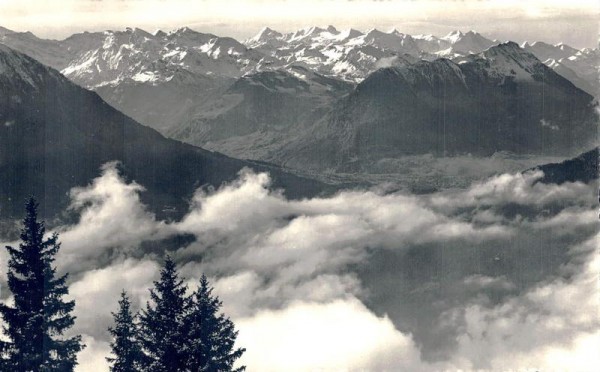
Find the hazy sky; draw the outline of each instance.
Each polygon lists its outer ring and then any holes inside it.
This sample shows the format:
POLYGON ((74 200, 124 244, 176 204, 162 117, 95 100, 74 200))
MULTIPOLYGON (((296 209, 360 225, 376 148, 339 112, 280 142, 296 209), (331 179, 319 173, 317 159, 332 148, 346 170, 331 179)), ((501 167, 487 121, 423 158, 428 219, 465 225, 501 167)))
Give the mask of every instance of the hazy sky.
POLYGON ((0 25, 18 31, 31 31, 41 37, 63 38, 75 32, 139 27, 152 32, 159 28, 167 30, 185 26, 201 31, 244 39, 255 34, 265 25, 281 31, 288 31, 312 25, 333 25, 339 28, 352 27, 363 30, 375 27, 385 31, 394 27, 405 33, 430 33, 441 35, 455 29, 467 30, 474 29, 486 35, 503 40, 510 39, 515 41, 542 40, 554 43, 565 42, 577 47, 589 47, 597 45, 598 37, 599 2, 595 0, 523 0, 519 1, 465 0, 460 1, 416 0, 185 0, 0 0, 0 25))

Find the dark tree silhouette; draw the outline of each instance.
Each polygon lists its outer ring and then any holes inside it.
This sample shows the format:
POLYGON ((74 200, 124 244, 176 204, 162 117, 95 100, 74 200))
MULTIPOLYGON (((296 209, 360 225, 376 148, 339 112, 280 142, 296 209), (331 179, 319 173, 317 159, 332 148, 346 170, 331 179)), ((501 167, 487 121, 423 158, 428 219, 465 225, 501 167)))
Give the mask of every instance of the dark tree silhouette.
POLYGON ((167 257, 164 267, 161 271, 160 280, 154 282, 154 289, 150 290, 151 300, 140 314, 140 330, 142 347, 146 357, 144 364, 144 370, 165 372, 170 371, 186 371, 186 355, 185 350, 186 342, 183 330, 183 319, 189 307, 189 300, 185 297, 186 288, 177 273, 175 265, 171 258, 167 257))
POLYGON ((244 371, 245 367, 234 368, 235 361, 241 357, 246 350, 242 348, 234 349, 237 332, 232 321, 219 312, 222 304, 218 297, 212 295, 212 289, 205 275, 201 276, 199 287, 192 297, 191 309, 185 319, 188 357, 187 366, 193 371, 244 371))
POLYGON ((119 303, 119 309, 116 313, 112 313, 114 321, 114 326, 109 328, 109 332, 113 338, 110 344, 113 357, 106 357, 107 361, 111 364, 110 370, 114 372, 135 372, 141 370, 143 366, 143 356, 139 340, 137 326, 135 323, 135 318, 131 311, 131 303, 125 291, 123 289, 119 303))
POLYGON ((14 305, 0 304, 0 314, 4 320, 4 332, 9 341, 2 344, 3 370, 26 371, 72 371, 77 364, 77 354, 84 346, 81 341, 81 336, 66 338, 62 334, 73 326, 75 317, 71 315, 75 305, 75 301, 65 301, 61 298, 69 293, 66 283, 67 275, 55 278, 56 268, 52 265, 60 246, 57 233, 44 239, 45 227, 43 222, 37 222, 37 203, 31 197, 26 205, 26 215, 20 237, 22 241, 17 248, 7 246, 10 257, 8 264, 8 285, 14 297, 14 305))

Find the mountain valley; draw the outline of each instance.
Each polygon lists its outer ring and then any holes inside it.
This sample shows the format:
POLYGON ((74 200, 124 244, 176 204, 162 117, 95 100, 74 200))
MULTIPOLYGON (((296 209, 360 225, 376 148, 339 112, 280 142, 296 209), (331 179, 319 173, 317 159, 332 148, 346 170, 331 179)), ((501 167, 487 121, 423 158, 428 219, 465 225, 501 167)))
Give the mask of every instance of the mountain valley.
MULTIPOLYGON (((43 40, 30 33, 0 29, 0 42, 59 71, 73 83, 96 92, 104 101, 134 120, 176 140, 258 164, 283 166, 290 172, 331 183, 367 185, 392 184, 425 190, 462 185, 498 172, 519 170, 576 156, 596 145, 597 121, 596 112, 598 49, 576 49, 564 44, 551 45, 540 41, 520 44, 493 40, 475 32, 454 31, 445 36, 403 34, 395 29, 385 33, 375 29, 363 32, 352 29, 340 31, 331 26, 324 28, 312 27, 285 34, 266 27, 255 36, 243 42, 182 27, 174 31, 150 33, 134 27, 121 31, 83 32, 61 40, 43 40)), ((90 172, 97 172, 98 160, 90 161, 90 172)))

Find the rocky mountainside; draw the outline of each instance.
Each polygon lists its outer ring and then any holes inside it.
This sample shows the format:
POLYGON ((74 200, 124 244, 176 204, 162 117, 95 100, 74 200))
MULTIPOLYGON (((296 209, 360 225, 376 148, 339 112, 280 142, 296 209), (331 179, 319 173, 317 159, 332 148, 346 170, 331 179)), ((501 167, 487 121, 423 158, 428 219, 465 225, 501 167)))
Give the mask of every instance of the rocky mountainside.
POLYGON ((455 31, 441 38, 430 35, 418 35, 414 36, 402 33, 394 29, 386 33, 373 28, 363 33, 353 29, 338 31, 333 25, 326 28, 312 27, 285 34, 265 28, 256 36, 246 41, 246 45, 278 60, 283 60, 288 65, 304 65, 322 74, 355 82, 359 82, 378 68, 410 64, 422 59, 432 60, 441 56, 449 57, 462 56, 472 53, 478 53, 497 43, 473 31, 466 33, 455 31))
POLYGON ((188 120, 189 111, 208 98, 225 89, 238 77, 249 71, 253 71, 264 56, 252 51, 234 39, 196 32, 186 27, 167 33, 159 31, 154 34, 135 28, 129 28, 123 31, 87 32, 75 34, 61 41, 39 39, 30 33, 10 32, 0 36, 0 42, 31 56, 41 62, 62 72, 67 78, 81 86, 94 90, 111 105, 135 119, 164 133, 169 129, 170 124, 188 120))
POLYGON ((493 46, 498 44, 498 41, 493 41, 486 38, 476 32, 471 30, 466 33, 459 31, 453 31, 441 39, 447 41, 448 48, 436 51, 438 55, 446 57, 455 57, 479 53, 493 46))
POLYGON ((397 30, 379 31, 338 30, 330 26, 325 28, 312 27, 288 33, 265 28, 256 36, 243 42, 182 28, 169 32, 158 31, 152 34, 140 29, 75 34, 64 40, 43 40, 32 34, 0 29, 0 42, 19 50, 60 71, 72 81, 97 93, 108 103, 140 123, 150 126, 165 135, 235 157, 275 162, 305 169, 360 169, 372 159, 410 153, 455 154, 488 154, 494 151, 514 151, 518 153, 570 153, 572 143, 584 133, 589 133, 589 98, 563 79, 591 95, 597 95, 598 49, 578 50, 563 44, 524 43, 522 49, 513 43, 497 48, 498 42, 475 32, 452 32, 445 36, 403 34, 397 30))
POLYGON ((140 82, 158 83, 171 80, 182 69, 196 74, 235 77, 241 76, 244 72, 251 71, 263 56, 249 49, 234 39, 194 31, 186 27, 167 33, 160 31, 152 34, 137 28, 128 28, 122 31, 87 32, 75 34, 63 40, 42 40, 29 32, 23 33, 8 31, 0 34, 0 42, 31 56, 43 63, 60 71, 71 80, 89 89, 107 85, 115 85, 128 80, 140 82))
POLYGON ((247 167, 270 172, 274 178, 276 187, 284 187, 291 197, 313 195, 325 189, 324 184, 287 173, 276 167, 241 161, 165 138, 154 130, 139 124, 107 104, 95 93, 75 85, 58 72, 25 55, 0 44, 0 179, 0 218, 9 218, 21 215, 23 202, 28 195, 36 195, 41 201, 46 216, 52 216, 66 207, 68 202, 68 191, 75 186, 83 186, 99 175, 100 168, 105 162, 120 161, 123 174, 128 180, 134 180, 148 188, 141 197, 157 213, 167 213, 172 210, 179 214, 184 213, 188 200, 196 188, 203 185, 219 186, 222 182, 234 179, 242 168, 247 167))
POLYGON ((578 50, 567 45, 563 44, 552 45, 542 42, 535 42, 531 44, 525 42, 522 47, 533 54, 547 65, 553 69, 559 74, 572 82, 579 88, 594 96, 598 97, 600 93, 600 85, 598 77, 598 69, 600 65, 600 55, 598 49, 588 49, 578 50))
POLYGON ((594 144, 597 137, 597 120, 593 106, 593 97, 582 91, 514 43, 508 42, 491 48, 479 54, 466 57, 456 63, 447 59, 421 62, 407 66, 381 69, 369 76, 347 97, 341 99, 329 113, 315 124, 308 134, 272 155, 270 160, 293 167, 302 167, 316 170, 359 171, 382 159, 414 154, 431 153, 441 155, 470 154, 488 156, 499 151, 507 151, 519 154, 534 154, 573 155, 594 144))
MULTIPOLYGON (((339 31, 333 25, 326 28, 311 27, 284 34, 266 27, 255 36, 241 43, 231 38, 197 32, 186 27, 169 32, 158 31, 152 34, 138 28, 128 28, 124 31, 86 32, 73 35, 64 40, 43 40, 28 32, 15 32, 5 29, 0 34, 1 42, 63 72, 70 79, 88 88, 116 85, 129 80, 141 83, 156 84, 170 80, 181 70, 203 75, 239 77, 248 72, 303 66, 321 74, 349 81, 359 82, 378 68, 414 62, 421 59, 432 60, 439 57, 453 58, 479 53, 500 42, 489 39, 474 31, 465 32, 454 31, 443 37, 428 35, 408 35, 395 30, 384 32, 374 29, 363 32, 352 29, 339 31)), ((544 62, 548 60, 564 61, 582 78, 588 79, 586 68, 573 68, 577 64, 586 64, 594 69, 598 62, 589 60, 590 49, 581 51, 564 44, 550 45, 544 42, 524 43, 523 47, 544 62)), ((597 58, 597 49, 594 54, 591 58, 597 58)))
MULTIPOLYGON (((97 91, 108 103, 143 124, 151 126, 167 134, 182 124, 190 123, 202 111, 196 109, 215 96, 221 96, 240 77, 262 71, 283 70, 293 74, 295 69, 304 68, 324 76, 356 84, 379 68, 404 66, 423 60, 433 60, 440 57, 454 59, 481 52, 499 42, 472 31, 467 32, 455 31, 441 37, 430 35, 408 35, 395 30, 384 32, 374 29, 364 32, 352 29, 341 31, 331 26, 325 28, 311 27, 284 34, 265 27, 256 36, 241 43, 233 39, 195 31, 185 27, 169 32, 158 31, 152 34, 138 28, 129 28, 123 31, 87 32, 72 35, 64 40, 43 40, 28 32, 15 32, 5 29, 0 32, 0 42, 29 55, 47 65, 59 70, 70 79, 83 87, 97 91)), ((598 49, 580 51, 563 44, 553 45, 537 42, 532 44, 524 43, 524 48, 589 94, 596 95, 598 87, 597 71, 598 61, 598 49)))
POLYGON ((337 100, 352 90, 353 85, 340 80, 329 78, 299 66, 287 70, 265 71, 247 75, 239 79, 221 95, 207 101, 196 109, 197 113, 189 122, 182 123, 166 134, 172 137, 203 146, 210 149, 218 149, 234 157, 256 159, 265 159, 268 154, 305 133, 311 124, 323 116, 337 100))

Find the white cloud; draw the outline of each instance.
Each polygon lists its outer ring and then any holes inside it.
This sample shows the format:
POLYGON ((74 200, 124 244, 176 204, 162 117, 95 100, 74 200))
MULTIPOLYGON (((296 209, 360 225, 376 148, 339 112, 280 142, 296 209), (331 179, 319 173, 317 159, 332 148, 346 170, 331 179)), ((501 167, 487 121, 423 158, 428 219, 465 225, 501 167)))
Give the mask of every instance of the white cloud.
POLYGON ((126 290, 134 308, 138 308, 150 298, 148 290, 152 285, 153 280, 157 279, 160 269, 159 264, 154 261, 148 260, 137 261, 132 259, 127 259, 124 261, 115 263, 107 267, 88 271, 77 281, 70 286, 70 296, 76 300, 76 306, 74 314, 77 318, 78 330, 93 337, 106 336, 107 325, 112 322, 111 311, 117 311, 117 304, 121 291, 126 290))
POLYGON ((70 285, 70 297, 76 300, 76 305, 74 313, 76 320, 74 331, 83 335, 83 341, 86 347, 78 356, 79 364, 75 370, 83 372, 103 372, 108 371, 108 364, 105 358, 110 355, 109 337, 107 329, 113 323, 111 312, 117 312, 121 290, 125 289, 132 303, 132 310, 136 311, 148 301, 149 297, 148 289, 152 286, 152 282, 158 278, 160 267, 156 262, 148 260, 135 261, 131 258, 104 268, 88 271, 77 281, 70 285))
MULTIPOLYGON (((478 228, 466 222, 453 219, 428 207, 420 198, 399 193, 384 195, 371 192, 346 191, 329 198, 316 198, 298 201, 287 201, 279 193, 268 191, 269 179, 267 175, 244 172, 238 181, 210 194, 199 192, 194 199, 194 206, 189 214, 175 227, 182 232, 193 233, 201 237, 202 244, 188 247, 187 254, 205 252, 206 247, 214 244, 220 247, 213 253, 228 257, 227 250, 248 264, 264 267, 275 267, 302 259, 310 261, 310 254, 327 255, 329 266, 339 261, 343 264, 358 259, 366 246, 381 246, 393 249, 401 247, 409 243, 438 241, 452 239, 491 239, 511 235, 510 230, 500 226, 489 228, 478 228), (249 254, 242 254, 245 247, 249 254)), ((226 266, 233 265, 235 260, 221 263, 226 266)))
POLYGON ((451 242, 481 242, 511 237, 511 230, 500 225, 478 228, 467 222, 457 220, 432 210, 420 198, 402 194, 381 195, 373 192, 346 191, 328 198, 318 198, 296 201, 286 200, 279 193, 268 191, 269 179, 266 175, 243 172, 239 180, 212 193, 199 192, 194 199, 194 204, 189 214, 173 227, 182 232, 195 234, 198 240, 174 254, 181 261, 193 261, 202 255, 201 264, 191 262, 182 268, 182 274, 189 278, 197 278, 203 272, 210 276, 222 278, 215 283, 221 288, 234 288, 223 292, 229 311, 234 314, 250 314, 260 309, 285 307, 289 303, 301 300, 324 302, 361 294, 361 285, 355 274, 347 271, 350 265, 368 261, 370 249, 406 250, 417 244, 451 242))
POLYGON ((418 350, 409 335, 405 335, 396 330, 389 319, 376 317, 357 299, 347 299, 323 304, 319 303, 302 302, 294 303, 282 310, 265 310, 250 318, 239 319, 237 323, 240 331, 238 339, 240 345, 247 345, 247 351, 241 362, 247 364, 249 371, 306 371, 379 370, 384 369, 416 371, 420 363, 418 350))
POLYGON ((488 289, 511 290, 515 288, 515 285, 509 281, 504 277, 493 277, 482 275, 473 275, 468 277, 463 280, 466 287, 473 287, 476 289, 488 289))
POLYGON ((78 356, 78 364, 75 370, 83 372, 105 372, 109 370, 109 365, 105 358, 110 355, 110 347, 107 341, 99 341, 90 336, 84 335, 82 338, 86 347, 78 356))
POLYGON ((598 220, 597 222, 598 212, 596 209, 577 207, 570 207, 564 209, 556 215, 546 219, 542 219, 533 223, 532 222, 532 227, 539 229, 552 229, 553 233, 557 235, 565 233, 563 234, 573 233, 572 227, 575 226, 584 227, 589 226, 593 227, 598 225, 598 220))
MULTIPOLYGON (((289 201, 279 193, 270 191, 268 175, 243 172, 238 180, 213 192, 197 192, 189 213, 180 222, 166 223, 155 219, 138 199, 143 186, 123 181, 112 164, 89 186, 72 191, 72 207, 82 215, 77 224, 59 228, 63 249, 57 263, 60 269, 79 270, 70 286, 71 297, 76 298, 76 331, 83 334, 88 347, 81 354, 79 371, 106 370, 103 358, 108 355, 107 331, 121 289, 127 289, 136 308, 147 300, 147 291, 158 274, 161 263, 140 251, 140 241, 164 239, 178 233, 193 234, 198 240, 173 253, 190 288, 196 287, 199 276, 205 272, 224 303, 224 311, 233 318, 240 331, 239 344, 249 349, 243 360, 251 370, 313 369, 334 370, 457 370, 545 367, 550 370, 571 365, 585 370, 585 364, 598 361, 592 346, 599 339, 598 297, 588 295, 597 291, 598 257, 591 254, 598 240, 574 245, 569 240, 580 241, 595 229, 588 219, 596 218, 594 186, 573 183, 550 185, 539 184, 540 173, 501 175, 463 190, 450 190, 423 197, 399 193, 384 195, 375 192, 347 191, 325 198, 289 201), (398 331, 391 320, 398 320, 379 315, 365 306, 371 295, 353 266, 370 264, 372 252, 406 252, 429 245, 447 247, 443 253, 448 262, 461 260, 449 247, 465 245, 485 254, 489 244, 510 246, 533 232, 548 239, 558 238, 571 253, 558 278, 554 275, 540 284, 512 282, 501 270, 498 274, 464 275, 447 284, 470 295, 460 306, 454 305, 439 319, 433 316, 423 327, 432 327, 444 321, 456 330, 457 347, 448 359, 435 365, 422 359, 414 335, 398 331), (532 208, 534 215, 520 218, 506 217, 501 210, 508 205, 532 208), (503 293, 498 303, 486 299, 486 293, 503 293)), ((404 273, 399 272, 389 283, 401 286, 404 273)), ((432 307, 452 301, 444 292, 432 307)))
POLYGON ((527 206, 541 206, 557 202, 567 204, 582 202, 589 202, 592 189, 589 185, 577 182, 558 185, 539 182, 543 175, 542 171, 537 170, 523 173, 507 174, 502 174, 480 182, 476 183, 465 191, 452 192, 436 194, 431 198, 432 206, 446 211, 473 206, 482 206, 505 205, 511 203, 527 206))
POLYGON ((128 184, 119 175, 116 163, 108 163, 102 167, 102 174, 86 187, 72 189, 70 194, 72 202, 69 208, 79 213, 80 217, 76 225, 72 226, 64 226, 58 229, 62 246, 59 256, 63 267, 77 269, 98 263, 99 259, 105 255, 109 254, 117 256, 122 255, 135 248, 144 240, 154 240, 169 235, 169 226, 162 222, 156 221, 154 215, 148 212, 140 200, 139 193, 144 191, 143 187, 133 182, 128 184), (113 247, 116 251, 110 251, 113 247))
POLYGON ((596 251, 600 237, 596 235, 585 243, 572 249, 573 253, 580 254, 586 251, 584 267, 572 263, 563 269, 574 275, 569 279, 557 279, 545 284, 540 285, 495 307, 488 307, 482 304, 471 304, 453 311, 461 311, 465 324, 458 338, 459 345, 456 355, 463 362, 468 361, 469 369, 512 370, 534 369, 548 371, 594 371, 600 363, 600 355, 596 352, 600 338, 600 318, 598 312, 600 308, 598 273, 600 269, 600 258, 596 251))

